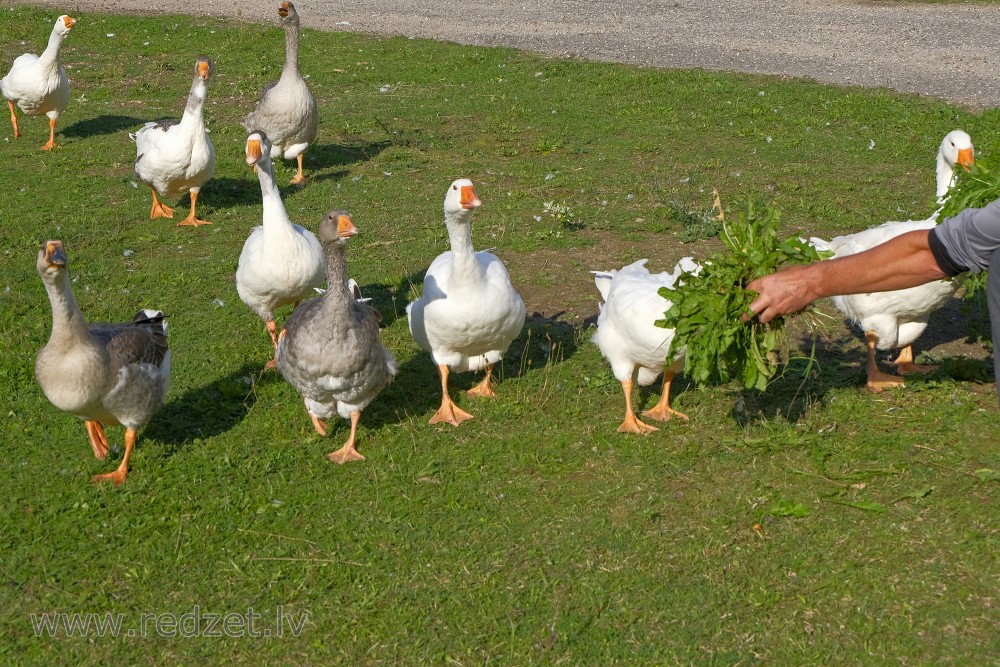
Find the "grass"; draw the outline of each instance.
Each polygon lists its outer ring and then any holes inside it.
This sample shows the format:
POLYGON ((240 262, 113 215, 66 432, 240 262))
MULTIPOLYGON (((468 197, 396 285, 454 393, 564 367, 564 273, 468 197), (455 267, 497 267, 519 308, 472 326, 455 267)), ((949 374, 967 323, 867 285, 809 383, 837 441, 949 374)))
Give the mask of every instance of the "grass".
MULTIPOLYGON (((943 134, 959 125, 971 133, 982 156, 996 143, 997 111, 975 113, 929 99, 783 79, 595 64, 426 41, 305 32, 301 63, 321 104, 321 136, 307 154, 308 186, 282 188, 291 218, 313 229, 327 209, 348 208, 362 232, 348 251, 351 271, 385 316, 384 341, 402 363, 398 379, 363 413, 359 445, 368 462, 337 468, 323 457, 347 436, 341 422, 325 440, 315 435, 296 393, 278 377, 258 372, 271 353, 264 328, 236 296, 233 278, 241 245, 260 217, 259 186, 242 161, 243 119, 261 86, 280 71, 282 40, 277 28, 181 17, 139 18, 84 14, 62 50, 75 92, 58 126, 61 150, 44 154, 45 121, 26 118, 17 142, 1 127, 0 429, 8 472, 0 482, 0 660, 9 664, 379 664, 760 664, 982 664, 996 661, 998 538, 998 410, 992 385, 979 382, 985 363, 961 360, 899 392, 866 394, 857 338, 840 328, 819 341, 819 374, 798 363, 764 395, 676 383, 675 406, 692 417, 645 438, 621 436, 622 396, 583 322, 596 312, 597 293, 588 272, 650 256, 654 271, 717 244, 681 244, 682 214, 710 209, 712 187, 728 200, 765 194, 783 209, 784 230, 828 237, 887 219, 926 216, 933 208, 933 155, 943 134), (122 320, 144 305, 170 314, 173 381, 168 403, 141 434, 128 482, 122 489, 91 486, 88 476, 111 468, 91 457, 81 422, 49 405, 33 379, 33 357, 47 339, 51 314, 33 265, 40 239, 65 240, 77 297, 90 321, 122 320), (440 206, 447 184, 460 175, 474 179, 483 203, 473 227, 477 247, 497 247, 535 315, 508 354, 496 401, 457 399, 477 420, 456 429, 425 424, 439 399, 435 369, 409 337, 403 312, 432 257, 447 247, 440 206), (217 177, 202 190, 198 212, 214 225, 188 230, 148 219, 149 195, 130 173, 135 151, 125 132, 181 111, 198 52, 216 60, 206 113, 218 154, 217 177), (169 623, 144 637, 35 637, 29 615, 49 612, 122 614, 125 629, 139 630, 142 614, 260 613, 259 628, 272 629, 279 604, 285 614, 309 614, 300 636, 171 638, 169 623)), ((43 45, 56 12, 17 7, 0 12, 1 62, 43 45)), ((948 323, 944 335, 961 340, 961 324, 948 323)), ((455 375, 455 389, 470 387, 474 378, 455 375)), ((292 165, 280 164, 278 179, 287 184, 292 165)))

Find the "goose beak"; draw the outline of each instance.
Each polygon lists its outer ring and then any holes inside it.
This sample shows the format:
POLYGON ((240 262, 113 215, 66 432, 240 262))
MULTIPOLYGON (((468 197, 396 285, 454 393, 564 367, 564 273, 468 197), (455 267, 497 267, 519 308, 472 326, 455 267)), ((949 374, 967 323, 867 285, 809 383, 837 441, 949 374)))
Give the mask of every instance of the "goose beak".
POLYGON ((279 16, 283 18, 288 16, 289 10, 289 2, 283 2, 279 4, 278 12, 279 16))
POLYGON ((210 76, 210 68, 208 62, 203 61, 199 61, 197 67, 197 71, 199 78, 203 81, 207 81, 210 76))
POLYGON ((971 148, 960 149, 958 155, 957 162, 967 169, 974 164, 974 160, 973 149, 971 148))
POLYGON ((261 144, 259 139, 248 139, 246 146, 246 161, 248 165, 255 164, 262 156, 262 151, 261 144))
POLYGON ((45 260, 49 268, 65 268, 68 262, 62 242, 57 240, 46 241, 44 254, 45 260))
POLYGON ((338 218, 338 236, 341 238, 349 238, 359 233, 359 231, 353 222, 350 216, 346 215, 340 215, 338 218))
POLYGON ((461 196, 460 201, 463 209, 474 209, 480 206, 481 202, 477 196, 473 186, 461 186, 461 196))
POLYGON ((68 29, 72 29, 78 21, 69 16, 64 16, 63 19, 64 26, 68 29))

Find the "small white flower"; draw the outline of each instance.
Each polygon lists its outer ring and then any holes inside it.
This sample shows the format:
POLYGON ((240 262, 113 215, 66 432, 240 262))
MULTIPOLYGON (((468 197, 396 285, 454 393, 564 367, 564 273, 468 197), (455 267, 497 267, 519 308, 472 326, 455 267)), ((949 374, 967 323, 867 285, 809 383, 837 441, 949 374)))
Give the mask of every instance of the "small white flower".
POLYGON ((213 299, 213 303, 217 306, 219 307, 223 307, 225 306, 224 302, 220 299, 216 298, 217 299, 213 299))
POLYGON ((875 141, 872 139, 870 139, 868 150, 874 150, 875 148, 875 141))
POLYGON ((134 251, 130 249, 127 249, 123 251, 123 256, 126 257, 131 257, 134 255, 134 251))

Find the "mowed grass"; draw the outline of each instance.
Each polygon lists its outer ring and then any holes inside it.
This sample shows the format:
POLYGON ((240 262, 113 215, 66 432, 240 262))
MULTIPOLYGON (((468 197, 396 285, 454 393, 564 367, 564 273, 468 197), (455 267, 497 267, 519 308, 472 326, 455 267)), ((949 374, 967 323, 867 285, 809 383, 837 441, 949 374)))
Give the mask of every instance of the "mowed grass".
MULTIPOLYGON (((20 140, 1 122, 0 425, 6 471, 0 482, 0 661, 10 664, 588 664, 995 664, 998 653, 998 409, 985 364, 960 361, 900 392, 868 395, 857 340, 842 329, 820 342, 818 374, 799 361, 764 395, 675 383, 675 406, 692 417, 646 437, 620 435, 623 399, 584 322, 596 313, 597 293, 588 270, 613 268, 647 255, 654 270, 720 247, 710 242, 683 246, 685 211, 705 211, 717 187, 727 202, 761 196, 781 207, 787 232, 830 237, 888 219, 926 217, 933 209, 933 154, 945 132, 960 126, 972 134, 981 158, 995 146, 998 115, 882 91, 831 88, 806 81, 595 64, 424 41, 303 32, 301 62, 322 108, 320 139, 307 153, 308 186, 282 188, 291 219, 313 229, 329 208, 347 208, 362 232, 349 246, 350 271, 385 315, 384 341, 402 363, 399 377, 363 414, 358 443, 368 462, 338 468, 323 457, 347 437, 342 421, 325 440, 314 433, 297 393, 278 376, 259 372, 271 353, 263 324, 238 300, 233 278, 242 243, 261 215, 259 186, 243 161, 243 119, 262 85, 279 75, 284 45, 277 27, 178 17, 138 18, 84 14, 63 47, 74 95, 57 128, 61 150, 44 154, 45 119, 24 118, 20 140), (47 339, 52 315, 34 264, 39 241, 65 240, 77 297, 89 321, 125 320, 140 306, 169 313, 174 376, 167 404, 142 433, 125 487, 92 486, 89 477, 118 463, 94 461, 81 421, 50 406, 33 378, 33 356, 47 339), (457 429, 426 424, 440 398, 436 370, 409 337, 404 310, 431 259, 448 246, 440 207, 449 182, 471 177, 483 202, 472 228, 477 248, 497 247, 534 315, 507 355, 496 400, 457 399, 477 419, 457 429), (149 120, 180 115, 200 52, 216 60, 205 113, 218 154, 216 177, 202 190, 198 213, 215 224, 194 230, 148 219, 150 193, 133 179, 130 132, 149 120), (50 612, 122 614, 121 637, 36 637, 30 615, 50 612), (255 629, 272 635, 188 637, 194 625, 140 624, 144 614, 192 614, 261 614, 255 629), (305 623, 299 636, 275 636, 278 607, 305 623), (570 207, 570 218, 553 214, 546 201, 570 207)), ((0 61, 43 48, 57 12, 18 7, 0 12, 0 61)), ((962 320, 936 326, 948 340, 964 338, 962 320)), ((285 162, 276 168, 283 185, 295 172, 285 162)), ((453 376, 455 396, 473 377, 453 376)), ((111 426, 108 436, 120 447, 123 430, 111 426)))

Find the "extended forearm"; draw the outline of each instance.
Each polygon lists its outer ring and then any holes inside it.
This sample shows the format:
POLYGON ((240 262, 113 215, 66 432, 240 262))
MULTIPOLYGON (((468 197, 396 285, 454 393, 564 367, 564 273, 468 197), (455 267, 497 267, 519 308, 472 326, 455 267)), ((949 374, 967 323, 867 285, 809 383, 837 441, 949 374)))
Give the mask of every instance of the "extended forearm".
POLYGON ((819 263, 813 267, 816 276, 815 297, 887 291, 907 288, 945 277, 933 256, 928 243, 929 230, 917 230, 900 235, 880 245, 860 253, 819 263))

